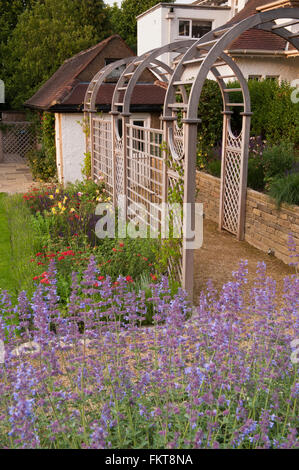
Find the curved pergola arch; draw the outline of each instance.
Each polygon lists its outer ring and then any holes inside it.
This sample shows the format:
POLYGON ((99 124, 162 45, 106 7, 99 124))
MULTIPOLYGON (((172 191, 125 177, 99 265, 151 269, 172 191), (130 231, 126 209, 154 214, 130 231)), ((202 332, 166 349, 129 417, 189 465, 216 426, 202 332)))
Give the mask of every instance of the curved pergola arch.
MULTIPOLYGON (((107 140, 107 130, 110 124, 111 148, 105 150, 105 159, 111 152, 113 163, 111 165, 114 202, 118 193, 124 193, 127 205, 132 187, 132 177, 137 188, 141 177, 140 195, 141 199, 147 195, 149 205, 156 199, 154 191, 149 192, 144 182, 145 160, 150 168, 153 158, 161 167, 162 182, 155 182, 155 189, 160 184, 163 194, 157 199, 167 202, 169 189, 177 177, 174 167, 167 165, 168 152, 164 150, 162 159, 157 159, 151 148, 156 145, 154 140, 163 138, 169 148, 170 158, 177 161, 184 171, 184 203, 191 204, 192 210, 185 213, 184 226, 194 226, 196 157, 198 125, 200 121, 198 114, 198 107, 204 83, 209 73, 213 74, 219 85, 223 100, 223 130, 221 188, 219 219, 219 227, 234 233, 241 241, 244 237, 248 153, 251 113, 251 105, 248 85, 240 69, 234 61, 226 52, 231 44, 244 32, 253 28, 269 31, 285 39, 299 51, 299 35, 290 32, 287 28, 293 24, 299 24, 299 8, 281 8, 256 14, 236 24, 231 24, 215 29, 199 39, 181 40, 145 53, 139 57, 131 57, 111 64, 103 69, 95 76, 86 93, 84 110, 92 113, 96 111, 96 96, 102 84, 111 72, 122 64, 126 66, 115 87, 111 105, 111 122, 106 120, 103 129, 107 140), (141 133, 130 125, 130 108, 134 89, 145 69, 153 72, 156 77, 167 85, 162 118, 164 130, 146 129, 142 131, 148 140, 143 142, 140 137, 141 133), (234 135, 231 130, 232 107, 239 107, 242 118, 242 129, 240 135, 234 135), (173 52, 180 54, 175 67, 171 68, 160 59, 161 55, 173 52), (117 132, 117 122, 121 118, 124 131, 121 137, 117 132), (240 92, 242 99, 237 102, 229 99, 234 92, 240 92), (239 84, 235 89, 227 85, 227 79, 236 80, 239 84), (131 174, 138 172, 138 157, 143 173, 134 179, 131 174), (182 118, 182 128, 178 129, 178 112, 182 118), (182 95, 181 103, 177 103, 177 93, 182 95), (195 67, 194 76, 190 76, 190 70, 195 67), (137 164, 132 165, 132 153, 137 164), (127 180, 131 180, 131 188, 127 187, 127 180), (288 20, 280 24, 275 21, 288 20), (223 67, 230 70, 223 73, 223 67), (131 166, 127 168, 128 160, 131 166)), ((184 288, 192 295, 193 287, 193 249, 187 246, 184 238, 182 248, 181 282, 184 288)))
MULTIPOLYGON (((173 117, 171 107, 175 101, 176 87, 187 84, 191 86, 184 123, 185 127, 185 155, 184 202, 194 205, 195 199, 196 141, 198 118, 198 106, 203 86, 208 74, 218 59, 241 34, 249 29, 256 28, 274 33, 290 42, 299 51, 299 37, 290 32, 286 27, 299 22, 299 9, 289 8, 279 8, 279 9, 258 13, 238 23, 217 29, 208 33, 189 48, 179 62, 170 80, 164 103, 164 118, 166 122, 173 117), (188 66, 193 61, 197 61, 200 66, 192 83, 184 81, 184 75, 188 66), (276 21, 283 19, 291 20, 277 25, 276 21), (206 51, 205 55, 200 51, 206 51)), ((219 227, 224 228, 236 234, 241 241, 244 237, 245 213, 248 162, 248 150, 250 130, 250 109, 244 103, 229 103, 228 98, 231 89, 224 89, 225 103, 223 125, 222 160, 221 187, 219 222, 219 227), (242 130, 239 140, 233 139, 230 130, 231 109, 233 105, 244 106, 242 114, 242 130), (237 152, 235 147, 239 147, 237 152)), ((185 249, 183 253, 183 285, 191 293, 193 281, 193 251, 185 249)), ((185 222, 188 227, 193 214, 185 222)))
POLYGON ((165 116, 169 115, 168 104, 173 101, 173 95, 176 81, 181 79, 187 61, 195 56, 199 47, 204 47, 209 48, 207 55, 202 62, 197 75, 192 85, 187 114, 187 119, 196 119, 197 115, 197 108, 204 82, 211 68, 221 54, 228 49, 231 43, 235 40, 243 33, 249 29, 255 28, 267 30, 282 37, 299 49, 299 38, 292 38, 290 31, 286 30, 284 24, 278 25, 273 21, 284 19, 299 19, 298 9, 290 8, 281 8, 256 14, 236 24, 224 29, 219 29, 209 32, 195 43, 190 48, 181 59, 175 70, 174 74, 172 75, 165 101, 165 116))

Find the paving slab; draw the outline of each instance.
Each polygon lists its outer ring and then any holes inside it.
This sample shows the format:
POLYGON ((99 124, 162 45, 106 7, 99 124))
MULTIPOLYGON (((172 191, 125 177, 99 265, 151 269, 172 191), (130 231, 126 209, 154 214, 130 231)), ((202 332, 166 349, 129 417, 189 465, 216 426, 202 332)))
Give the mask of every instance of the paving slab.
POLYGON ((24 193, 30 190, 31 187, 39 185, 34 182, 30 169, 26 163, 14 162, 5 162, 0 164, 0 192, 11 194, 18 193, 24 193))

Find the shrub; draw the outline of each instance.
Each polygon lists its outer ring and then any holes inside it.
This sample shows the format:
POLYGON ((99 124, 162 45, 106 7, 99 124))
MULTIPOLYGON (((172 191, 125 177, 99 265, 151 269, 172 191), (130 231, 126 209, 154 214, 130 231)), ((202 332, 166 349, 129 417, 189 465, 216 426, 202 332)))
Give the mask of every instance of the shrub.
POLYGON ((264 170, 263 165, 261 161, 255 158, 249 158, 248 163, 248 180, 247 185, 248 187, 257 191, 263 191, 265 186, 264 177, 264 170))
POLYGON ((35 149, 27 153, 27 156, 32 172, 34 178, 44 181, 48 181, 55 177, 57 169, 56 164, 55 126, 55 114, 44 112, 39 122, 34 115, 33 121, 37 138, 37 142, 40 149, 35 149))
POLYGON ((299 172, 279 178, 275 178, 270 182, 269 187, 269 195, 277 202, 278 207, 284 202, 290 204, 299 205, 299 172))
POLYGON ((278 144, 266 147, 264 151, 262 156, 264 172, 266 180, 278 176, 282 176, 292 169, 295 163, 294 145, 289 142, 282 142, 278 144))
POLYGON ((88 152, 84 154, 85 156, 83 165, 82 170, 82 174, 85 178, 89 179, 91 176, 91 154, 92 153, 88 152))
POLYGON ((221 160, 211 160, 207 165, 207 172, 216 177, 220 177, 221 175, 221 160))
POLYGON ((299 130, 298 126, 299 116, 299 103, 292 103, 291 96, 293 89, 287 82, 279 83, 277 80, 266 80, 261 81, 249 80, 248 84, 250 93, 253 113, 251 127, 251 135, 256 136, 261 136, 271 144, 275 144, 281 140, 281 135, 287 141, 294 143, 296 146, 299 142, 299 130))
MULTIPOLYGON (((286 82, 279 83, 274 80, 263 80, 261 81, 249 80, 248 85, 251 97, 252 109, 253 115, 251 119, 251 136, 255 138, 260 136, 261 140, 266 140, 268 144, 275 145, 281 141, 281 135, 285 142, 292 142, 296 147, 299 143, 299 103, 293 103, 291 99, 291 95, 293 88, 286 82)), ((204 169, 209 161, 211 148, 216 144, 222 140, 222 125, 223 117, 221 113, 223 106, 221 94, 217 82, 208 80, 203 88, 203 92, 199 106, 199 117, 203 120, 199 127, 198 152, 198 169, 204 169)), ((232 130, 237 133, 240 129, 241 125, 241 119, 240 112, 234 107, 232 118, 232 130)), ((240 93, 230 93, 229 102, 240 102, 240 93)), ((238 82, 229 82, 226 88, 239 88, 238 82)))
POLYGON ((34 180, 48 181, 55 177, 56 173, 56 160, 55 162, 50 154, 50 156, 43 150, 33 149, 26 154, 26 156, 30 165, 31 170, 34 180))

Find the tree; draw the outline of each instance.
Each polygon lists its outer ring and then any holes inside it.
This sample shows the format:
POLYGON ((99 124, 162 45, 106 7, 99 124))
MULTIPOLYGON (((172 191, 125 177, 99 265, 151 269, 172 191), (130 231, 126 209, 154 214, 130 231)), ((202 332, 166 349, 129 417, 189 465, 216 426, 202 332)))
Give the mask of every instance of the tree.
POLYGON ((132 49, 136 51, 137 47, 137 24, 136 17, 158 3, 174 3, 174 1, 148 0, 123 0, 121 4, 120 13, 121 14, 117 14, 116 10, 116 6, 110 7, 114 9, 111 19, 114 29, 119 32, 122 37, 132 49))
POLYGON ((34 3, 31 9, 27 8, 18 18, 18 22, 7 42, 3 47, 3 67, 8 101, 14 107, 20 107, 58 68, 66 59, 83 50, 97 43, 111 33, 111 28, 108 20, 104 2, 100 0, 41 0, 34 3))
MULTIPOLYGON (((15 27, 18 21, 18 17, 27 9, 31 8, 31 7, 37 0, 0 0, 0 45, 6 44, 9 36, 15 27)), ((0 51, 1 54, 1 48, 0 51)))

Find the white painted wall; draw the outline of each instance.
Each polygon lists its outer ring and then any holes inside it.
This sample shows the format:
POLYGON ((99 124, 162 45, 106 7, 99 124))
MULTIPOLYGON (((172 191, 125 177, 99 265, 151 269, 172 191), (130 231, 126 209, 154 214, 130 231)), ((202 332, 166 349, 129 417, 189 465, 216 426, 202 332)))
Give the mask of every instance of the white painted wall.
POLYGON ((143 53, 155 48, 162 46, 162 8, 159 8, 142 17, 137 21, 137 36, 138 40, 137 47, 137 54, 142 55, 143 53))
MULTIPOLYGON (((70 114, 66 113, 55 113, 56 149, 56 158, 58 178, 59 182, 66 184, 69 182, 73 183, 83 179, 82 172, 82 167, 84 163, 86 148, 86 137, 80 124, 83 120, 83 113, 70 114)), ((134 121, 143 120, 144 122, 144 127, 150 127, 151 114, 147 113, 133 113, 130 117, 130 122, 133 123, 134 121)), ((110 114, 103 114, 103 118, 111 119, 110 114)))
MULTIPOLYGON (((186 36, 179 36, 179 20, 204 20, 212 22, 212 29, 220 27, 230 19, 231 15, 231 9, 226 7, 207 8, 196 6, 187 8, 183 5, 177 4, 173 4, 173 13, 170 13, 170 7, 160 4, 137 18, 137 33, 138 55, 142 54, 157 47, 161 47, 177 40, 188 39, 186 36)), ((164 54, 161 59, 170 65, 175 55, 171 54, 164 54)))
POLYGON ((247 79, 249 75, 261 75, 263 79, 269 76, 279 76, 279 81, 286 81, 290 82, 298 78, 299 64, 299 57, 260 57, 240 56, 238 57, 234 57, 234 59, 247 79))
POLYGON ((82 127, 79 123, 83 121, 83 113, 75 113, 73 114, 61 113, 55 115, 56 141, 57 165, 59 181, 65 184, 69 182, 74 182, 77 180, 82 180, 82 166, 84 161, 86 149, 85 136, 82 127))

